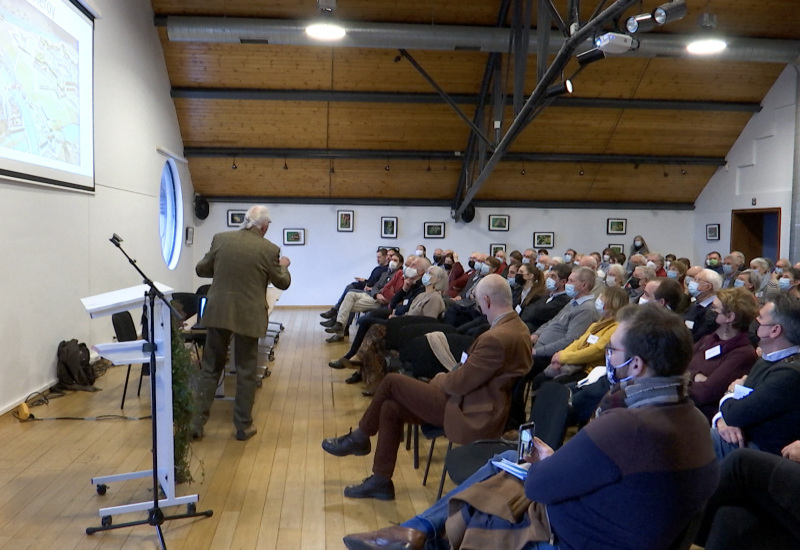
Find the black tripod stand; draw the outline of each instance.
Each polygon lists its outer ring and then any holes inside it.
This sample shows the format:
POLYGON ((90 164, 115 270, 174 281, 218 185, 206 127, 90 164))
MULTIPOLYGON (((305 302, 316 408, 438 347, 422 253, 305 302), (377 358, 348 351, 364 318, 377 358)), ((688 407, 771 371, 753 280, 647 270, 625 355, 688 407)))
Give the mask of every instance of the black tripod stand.
MULTIPOLYGON (((209 517, 213 515, 212 509, 197 513, 194 502, 187 505, 187 513, 169 516, 165 516, 159 505, 158 439, 156 395, 156 385, 154 381, 156 374, 156 358, 157 345, 155 341, 155 308, 156 298, 160 299, 174 317, 181 319, 180 315, 169 303, 165 296, 145 274, 119 244, 123 241, 118 235, 114 234, 110 241, 120 250, 143 279, 144 284, 149 288, 146 294, 149 306, 148 323, 149 341, 145 342, 142 351, 150 353, 151 396, 152 451, 153 507, 148 510, 148 517, 144 520, 122 523, 115 525, 111 525, 111 516, 103 516, 101 527, 88 527, 85 532, 90 535, 96 532, 147 524, 155 527, 161 548, 167 550, 161 526, 167 520, 197 517, 209 517)), ((164 353, 172 353, 168 337, 164 343, 165 348, 164 353)), ((98 485, 98 494, 105 494, 105 485, 98 485)), ((174 476, 174 471, 167 474, 174 476)))

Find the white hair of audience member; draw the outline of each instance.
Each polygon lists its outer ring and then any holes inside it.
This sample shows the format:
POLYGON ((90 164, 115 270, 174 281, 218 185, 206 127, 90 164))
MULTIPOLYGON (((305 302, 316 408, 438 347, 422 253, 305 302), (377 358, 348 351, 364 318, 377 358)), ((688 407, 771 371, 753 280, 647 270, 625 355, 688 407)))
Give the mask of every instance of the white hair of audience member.
POLYGON ((703 269, 699 274, 703 274, 703 279, 708 282, 712 285, 713 292, 715 293, 721 289, 723 281, 722 276, 717 272, 710 269, 703 269))
POLYGON ((654 280, 656 277, 656 273, 654 269, 650 267, 644 266, 637 266, 634 271, 640 273, 640 277, 644 277, 648 282, 654 280))
POLYGON ((247 212, 244 223, 244 228, 249 229, 255 226, 262 229, 271 222, 271 220, 268 208, 264 205, 253 205, 247 212))
POLYGON ((551 256, 548 261, 550 266, 551 267, 556 265, 563 264, 565 263, 563 257, 557 256, 551 256))
POLYGON ((730 256, 735 257, 739 266, 743 266, 745 263, 745 257, 743 253, 739 251, 731 251, 729 255, 730 256))
POLYGON ((429 273, 436 276, 437 280, 434 284, 434 290, 441 292, 445 292, 449 285, 449 276, 446 271, 442 268, 437 266, 431 266, 428 270, 429 273))
POLYGON ((588 267, 596 271, 598 267, 596 259, 590 255, 583 255, 578 261, 579 265, 583 267, 588 267))
POLYGON ((750 263, 751 267, 754 265, 758 267, 759 270, 762 274, 770 271, 770 267, 769 263, 765 258, 761 257, 757 257, 752 259, 750 263))

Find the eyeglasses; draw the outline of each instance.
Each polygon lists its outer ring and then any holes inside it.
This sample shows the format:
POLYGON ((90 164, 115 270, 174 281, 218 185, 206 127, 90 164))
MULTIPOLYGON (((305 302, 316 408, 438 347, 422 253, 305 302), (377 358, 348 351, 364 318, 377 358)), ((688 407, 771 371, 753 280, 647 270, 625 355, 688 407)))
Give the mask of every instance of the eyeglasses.
POLYGON ((624 352, 625 350, 621 348, 615 348, 609 344, 605 346, 605 355, 608 359, 612 355, 614 351, 624 352))

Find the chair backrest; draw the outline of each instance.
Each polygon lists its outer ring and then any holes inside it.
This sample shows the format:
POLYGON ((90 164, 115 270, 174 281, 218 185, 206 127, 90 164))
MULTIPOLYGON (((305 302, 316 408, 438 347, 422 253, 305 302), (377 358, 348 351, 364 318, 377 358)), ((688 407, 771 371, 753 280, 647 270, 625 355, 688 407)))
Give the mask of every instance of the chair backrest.
POLYGON ((185 316, 183 320, 190 318, 198 313, 198 309, 199 299, 198 295, 194 293, 177 292, 172 294, 172 299, 179 303, 185 316))
POLYGON ((199 295, 206 295, 211 286, 210 284, 206 284, 198 287, 197 291, 196 289, 196 294, 199 295))
POLYGON ((112 314, 112 322, 118 342, 134 341, 138 339, 137 331, 131 314, 127 311, 112 314))
POLYGON ((530 421, 535 422, 535 435, 555 450, 561 446, 564 440, 569 409, 569 402, 571 393, 568 387, 559 383, 550 381, 544 383, 535 394, 535 400, 531 408, 530 421))

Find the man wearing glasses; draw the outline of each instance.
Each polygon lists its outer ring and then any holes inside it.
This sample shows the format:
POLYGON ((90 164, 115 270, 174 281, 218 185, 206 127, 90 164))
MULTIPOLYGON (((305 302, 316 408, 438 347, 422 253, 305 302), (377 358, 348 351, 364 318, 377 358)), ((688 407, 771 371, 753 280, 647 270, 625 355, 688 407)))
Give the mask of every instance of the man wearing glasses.
POLYGON ((712 437, 716 454, 720 459, 739 447, 746 447, 777 454, 787 445, 800 438, 800 301, 784 293, 773 295, 769 302, 762 307, 757 318, 758 326, 756 333, 762 353, 747 376, 734 381, 720 401, 720 410, 712 420, 712 437))

